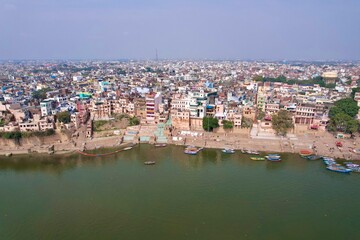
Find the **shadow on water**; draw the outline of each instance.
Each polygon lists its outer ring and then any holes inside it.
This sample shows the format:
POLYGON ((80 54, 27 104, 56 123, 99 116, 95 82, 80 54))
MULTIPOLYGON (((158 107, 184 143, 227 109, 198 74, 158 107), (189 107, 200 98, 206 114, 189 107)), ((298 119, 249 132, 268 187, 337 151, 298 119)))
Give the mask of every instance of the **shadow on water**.
MULTIPOLYGON (((149 144, 140 144, 135 146, 130 150, 117 153, 113 155, 98 157, 89 157, 80 155, 76 153, 63 155, 32 154, 28 155, 15 155, 11 157, 0 157, 0 171, 12 170, 16 172, 43 172, 56 174, 60 174, 65 171, 85 166, 100 166, 112 164, 121 161, 132 161, 141 164, 146 161, 156 161, 156 165, 160 166, 165 163, 171 161, 177 165, 187 168, 197 169, 207 166, 219 166, 227 164, 231 162, 235 163, 242 167, 256 167, 261 166, 270 171, 288 168, 295 168, 299 170, 304 171, 312 167, 317 163, 301 159, 297 154, 281 154, 283 162, 253 161, 249 160, 252 155, 242 154, 239 150, 232 154, 223 153, 220 149, 205 149, 201 151, 196 155, 187 155, 183 153, 185 147, 169 145, 165 147, 157 148, 149 144)), ((109 152, 109 149, 100 149, 97 151, 93 151, 93 153, 100 153, 109 152)), ((266 156, 263 152, 260 156, 266 156)))
POLYGON ((58 175, 62 174, 65 171, 77 168, 86 165, 92 166, 90 165, 96 166, 114 163, 118 158, 117 154, 105 158, 95 157, 88 157, 84 156, 74 153, 75 154, 53 155, 41 154, 21 155, 17 155, 10 157, 0 158, 0 172, 9 170, 17 172, 43 172, 58 175))

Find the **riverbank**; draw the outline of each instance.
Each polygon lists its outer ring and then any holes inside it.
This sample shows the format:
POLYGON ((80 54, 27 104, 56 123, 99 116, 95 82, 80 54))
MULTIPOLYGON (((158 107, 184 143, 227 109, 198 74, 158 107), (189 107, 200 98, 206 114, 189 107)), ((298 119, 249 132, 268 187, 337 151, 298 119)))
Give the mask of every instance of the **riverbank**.
MULTIPOLYGON (((297 153, 302 149, 314 149, 314 153, 320 155, 343 159, 360 160, 360 154, 356 154, 350 151, 360 147, 359 143, 350 139, 342 139, 343 148, 337 148, 335 142, 338 140, 328 133, 322 136, 279 137, 263 139, 257 138, 252 138, 241 135, 226 133, 221 134, 215 133, 202 133, 195 137, 191 136, 182 136, 178 135, 178 140, 181 136, 181 140, 175 141, 174 138, 168 140, 168 144, 184 146, 191 145, 199 147, 215 149, 232 148, 236 150, 252 150, 262 152, 297 153)), ((121 142, 121 136, 113 136, 109 137, 104 137, 82 140, 67 140, 60 137, 58 141, 52 138, 53 143, 42 137, 42 141, 35 141, 31 144, 27 143, 26 145, 20 146, 14 144, 0 147, 0 155, 17 155, 32 154, 36 153, 41 154, 56 154, 56 155, 77 153, 77 151, 91 151, 95 150, 103 153, 108 150, 111 152, 112 150, 138 143, 139 142, 127 143, 121 142), (48 151, 51 147, 55 151, 48 151)))

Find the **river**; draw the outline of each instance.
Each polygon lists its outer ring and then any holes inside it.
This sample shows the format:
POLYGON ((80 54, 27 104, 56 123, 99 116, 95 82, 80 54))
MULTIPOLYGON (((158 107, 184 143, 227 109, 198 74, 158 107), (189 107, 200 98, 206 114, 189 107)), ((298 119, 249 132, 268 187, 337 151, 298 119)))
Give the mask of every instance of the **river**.
POLYGON ((360 174, 341 174, 327 171, 321 161, 308 161, 291 154, 283 154, 283 161, 278 163, 250 161, 249 156, 238 153, 226 155, 219 150, 206 149, 195 156, 183 155, 183 147, 175 146, 168 146, 164 148, 155 148, 149 145, 138 145, 134 149, 103 158, 92 158, 81 156, 16 156, 0 159, 0 240, 61 239, 61 240, 124 239, 152 239, 156 240, 199 239, 209 240, 216 239, 359 239, 360 232, 359 224, 360 214, 360 174), (149 160, 157 160, 157 165, 147 166, 142 163, 149 160))

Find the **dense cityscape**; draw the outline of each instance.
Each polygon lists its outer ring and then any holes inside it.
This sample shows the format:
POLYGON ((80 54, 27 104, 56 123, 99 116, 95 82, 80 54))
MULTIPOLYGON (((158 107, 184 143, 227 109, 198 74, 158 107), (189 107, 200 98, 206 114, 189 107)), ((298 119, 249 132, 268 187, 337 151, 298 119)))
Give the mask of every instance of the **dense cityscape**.
MULTIPOLYGON (((55 150, 66 150, 90 147, 93 138, 116 136, 119 142, 140 142, 188 144, 192 140, 191 136, 203 136, 204 132, 212 132, 219 133, 240 138, 245 137, 259 141, 287 136, 289 140, 304 136, 322 136, 329 131, 336 137, 338 133, 346 138, 354 137, 358 130, 360 98, 359 94, 360 78, 360 67, 359 63, 253 62, 227 61, 53 61, 46 62, 35 61, 8 61, 0 64, 1 92, 1 125, 0 129, 2 138, 18 139, 32 136, 63 135, 72 136, 64 140, 74 145, 65 147, 61 140, 51 148, 55 150), (336 119, 337 112, 330 110, 342 99, 351 101, 344 108, 352 107, 351 119, 336 119), (273 116, 284 110, 289 113, 292 122, 286 130, 275 126, 273 116), (209 120, 215 120, 214 126, 208 124, 209 120), (191 135, 188 140, 185 135, 191 135)), ((294 145, 289 142, 290 152, 295 152, 294 145)), ((241 149, 247 147, 240 144, 232 147, 241 149)), ((5 144, 2 151, 9 151, 9 147, 5 144)), ((226 147, 214 144, 214 147, 226 147)), ((95 144, 92 148, 101 146, 95 144)))
POLYGON ((0 196, 0 240, 115 240, 243 240, 304 240, 359 239, 360 197, 360 30, 360 0, 302 1, 274 0, 130 0, 2 0, 0 4, 0 196))

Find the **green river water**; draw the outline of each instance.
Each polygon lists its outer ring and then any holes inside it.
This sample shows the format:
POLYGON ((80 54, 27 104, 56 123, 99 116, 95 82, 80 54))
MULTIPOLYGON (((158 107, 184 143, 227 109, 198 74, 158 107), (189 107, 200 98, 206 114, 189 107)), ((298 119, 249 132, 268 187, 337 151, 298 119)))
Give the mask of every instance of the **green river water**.
POLYGON ((360 174, 343 174, 327 171, 321 161, 307 161, 295 155, 283 155, 283 161, 279 163, 250 161, 249 156, 238 153, 226 155, 219 150, 207 149, 195 156, 183 155, 184 147, 170 146, 163 148, 155 148, 149 145, 138 145, 134 149, 103 158, 92 158, 80 156, 43 156, 35 155, 0 159, 0 240, 38 240, 42 239, 63 240, 122 239, 126 240, 137 239, 171 240, 184 239, 302 239, 360 239, 360 174), (157 164, 153 166, 144 166, 143 161, 156 160, 157 164))

